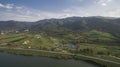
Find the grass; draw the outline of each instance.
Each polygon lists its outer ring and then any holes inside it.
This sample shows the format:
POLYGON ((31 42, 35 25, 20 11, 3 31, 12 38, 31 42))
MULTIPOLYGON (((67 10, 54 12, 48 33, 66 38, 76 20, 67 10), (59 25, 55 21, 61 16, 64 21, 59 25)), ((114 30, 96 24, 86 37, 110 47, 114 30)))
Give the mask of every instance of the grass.
POLYGON ((6 37, 0 40, 0 44, 5 43, 12 43, 17 41, 18 40, 19 42, 20 38, 22 40, 25 36, 20 35, 18 36, 13 36, 6 38, 6 37))
POLYGON ((99 56, 96 56, 101 58, 104 59, 111 60, 117 62, 119 62, 120 64, 120 59, 118 57, 110 56, 103 55, 99 56))

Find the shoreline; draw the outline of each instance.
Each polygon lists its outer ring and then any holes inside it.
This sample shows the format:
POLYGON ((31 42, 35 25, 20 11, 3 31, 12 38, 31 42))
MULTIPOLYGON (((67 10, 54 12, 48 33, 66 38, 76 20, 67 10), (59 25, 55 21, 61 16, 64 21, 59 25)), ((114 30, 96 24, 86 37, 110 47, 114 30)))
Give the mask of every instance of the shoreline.
POLYGON ((59 59, 67 59, 65 60, 70 59, 81 60, 89 63, 97 65, 101 67, 119 67, 120 65, 120 63, 108 60, 105 60, 103 59, 90 56, 83 55, 79 54, 65 53, 59 52, 47 51, 43 50, 29 49, 15 48, 1 47, 0 48, 0 52, 4 52, 18 55, 30 56, 34 56, 47 57, 59 59))

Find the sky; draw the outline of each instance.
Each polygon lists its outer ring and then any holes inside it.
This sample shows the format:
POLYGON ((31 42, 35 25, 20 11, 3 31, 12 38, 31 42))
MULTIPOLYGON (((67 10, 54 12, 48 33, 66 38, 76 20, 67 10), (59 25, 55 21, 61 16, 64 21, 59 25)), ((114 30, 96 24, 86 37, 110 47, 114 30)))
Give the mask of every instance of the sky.
POLYGON ((120 0, 0 0, 0 21, 14 20, 19 21, 36 21, 44 19, 57 18, 63 18, 75 16, 81 17, 96 16, 113 17, 120 17, 120 0))

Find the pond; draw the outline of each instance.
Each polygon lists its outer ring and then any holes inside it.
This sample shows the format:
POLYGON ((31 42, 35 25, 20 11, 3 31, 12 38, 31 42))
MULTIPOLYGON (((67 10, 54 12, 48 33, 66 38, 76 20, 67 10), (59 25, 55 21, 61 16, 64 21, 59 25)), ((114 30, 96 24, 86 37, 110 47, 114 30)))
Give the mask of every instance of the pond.
POLYGON ((16 55, 12 54, 4 53, 0 53, 0 67, 98 67, 98 66, 93 64, 82 61, 70 59, 69 60, 57 59, 49 58, 45 57, 41 57, 27 56, 16 55))

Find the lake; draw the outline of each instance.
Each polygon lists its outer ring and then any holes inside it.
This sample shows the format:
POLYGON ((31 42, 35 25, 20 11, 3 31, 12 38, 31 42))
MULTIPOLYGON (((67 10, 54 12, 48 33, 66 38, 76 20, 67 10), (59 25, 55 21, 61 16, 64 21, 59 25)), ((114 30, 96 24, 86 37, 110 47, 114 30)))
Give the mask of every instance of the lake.
POLYGON ((59 60, 61 59, 56 59, 44 57, 40 57, 28 56, 24 56, 11 54, 5 53, 0 53, 0 67, 99 67, 99 66, 89 63, 82 61, 75 60, 71 59, 67 60, 61 60, 63 59, 59 60))

